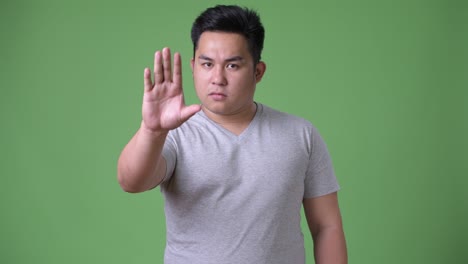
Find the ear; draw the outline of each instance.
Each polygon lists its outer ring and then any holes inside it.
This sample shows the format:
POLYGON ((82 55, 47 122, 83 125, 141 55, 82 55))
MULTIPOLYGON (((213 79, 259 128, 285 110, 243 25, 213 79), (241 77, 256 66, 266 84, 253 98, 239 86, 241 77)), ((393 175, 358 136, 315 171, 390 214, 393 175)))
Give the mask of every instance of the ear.
POLYGON ((195 62, 193 57, 190 62, 190 65, 192 72, 193 75, 194 65, 195 62))
POLYGON ((261 61, 256 64, 255 73, 255 77, 256 83, 260 82, 266 70, 266 64, 262 61, 261 61))

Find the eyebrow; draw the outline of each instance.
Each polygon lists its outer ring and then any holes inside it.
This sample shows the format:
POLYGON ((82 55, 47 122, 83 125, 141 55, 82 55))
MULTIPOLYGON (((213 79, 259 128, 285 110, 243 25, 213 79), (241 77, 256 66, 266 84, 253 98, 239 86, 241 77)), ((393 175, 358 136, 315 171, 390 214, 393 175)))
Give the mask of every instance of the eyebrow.
MULTIPOLYGON (((225 62, 242 61, 244 60, 244 58, 240 56, 235 56, 225 59, 225 62)), ((209 57, 204 55, 200 55, 198 58, 202 60, 213 61, 213 59, 209 57)))

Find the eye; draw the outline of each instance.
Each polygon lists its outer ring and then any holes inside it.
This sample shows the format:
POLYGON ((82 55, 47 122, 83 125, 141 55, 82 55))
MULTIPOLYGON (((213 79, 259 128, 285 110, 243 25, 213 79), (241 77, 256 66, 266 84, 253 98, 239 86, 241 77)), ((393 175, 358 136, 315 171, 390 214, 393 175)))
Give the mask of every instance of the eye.
POLYGON ((226 68, 231 69, 236 69, 240 67, 236 64, 228 64, 226 67, 226 68))
POLYGON ((201 64, 203 65, 202 66, 206 68, 211 68, 213 64, 210 62, 205 62, 201 64))

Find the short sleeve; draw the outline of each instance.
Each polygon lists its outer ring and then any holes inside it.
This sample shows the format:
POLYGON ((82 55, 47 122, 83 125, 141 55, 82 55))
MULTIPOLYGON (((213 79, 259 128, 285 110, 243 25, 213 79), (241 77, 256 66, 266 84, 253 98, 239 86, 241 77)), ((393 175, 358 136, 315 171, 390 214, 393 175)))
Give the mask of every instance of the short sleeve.
POLYGON ((163 181, 164 182, 170 179, 174 172, 175 167, 177 158, 177 149, 175 141, 173 137, 172 133, 169 133, 166 139, 162 152, 162 154, 166 162, 166 173, 164 178, 163 181))
POLYGON ((305 178, 304 198, 311 198, 324 195, 338 191, 340 187, 337 181, 335 173, 333 168, 332 161, 325 143, 318 131, 313 125, 311 131, 311 148, 309 162, 305 178))

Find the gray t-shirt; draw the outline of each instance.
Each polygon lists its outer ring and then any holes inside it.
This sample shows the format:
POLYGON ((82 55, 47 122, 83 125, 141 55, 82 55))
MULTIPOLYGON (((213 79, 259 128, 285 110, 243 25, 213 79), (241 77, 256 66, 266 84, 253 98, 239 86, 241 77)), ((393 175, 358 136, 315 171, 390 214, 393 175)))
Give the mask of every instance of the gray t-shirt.
POLYGON ((305 264, 305 258, 303 237, 300 224, 300 213, 303 199, 332 193, 339 189, 326 146, 315 127, 306 120, 274 110, 259 103, 256 115, 247 128, 238 136, 228 131, 211 120, 201 111, 175 130, 170 131, 163 150, 163 154, 167 162, 167 175, 160 187, 165 199, 167 238, 165 254, 165 264, 237 264, 241 263, 270 264, 305 264))

